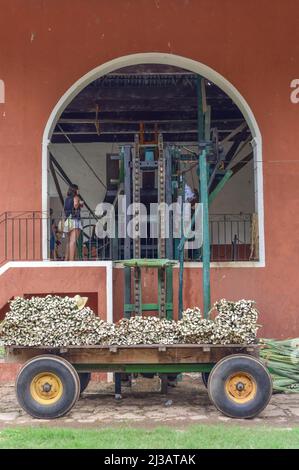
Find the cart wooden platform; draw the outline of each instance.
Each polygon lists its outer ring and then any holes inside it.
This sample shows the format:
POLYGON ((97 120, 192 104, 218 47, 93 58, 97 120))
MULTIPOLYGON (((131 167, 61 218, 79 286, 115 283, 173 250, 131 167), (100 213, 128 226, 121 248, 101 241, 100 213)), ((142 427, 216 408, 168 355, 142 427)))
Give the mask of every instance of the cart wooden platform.
POLYGON ((110 346, 71 346, 54 348, 50 347, 29 347, 15 346, 5 347, 5 362, 23 363, 22 367, 16 380, 16 393, 20 406, 31 415, 38 418, 56 418, 65 414, 72 408, 87 385, 92 371, 114 372, 116 398, 121 395, 121 373, 131 374, 132 373, 159 374, 167 388, 167 376, 184 372, 201 372, 211 400, 222 413, 231 417, 246 418, 256 416, 268 405, 272 392, 272 380, 267 370, 258 358, 259 344, 218 345, 200 344, 183 344, 171 345, 159 344, 157 345, 110 346))

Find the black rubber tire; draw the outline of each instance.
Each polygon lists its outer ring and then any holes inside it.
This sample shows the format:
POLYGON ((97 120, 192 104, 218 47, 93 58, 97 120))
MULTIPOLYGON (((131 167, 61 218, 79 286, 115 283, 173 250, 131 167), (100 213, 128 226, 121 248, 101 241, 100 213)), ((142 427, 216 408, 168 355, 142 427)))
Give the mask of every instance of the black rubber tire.
POLYGON ((69 412, 79 398, 80 392, 80 382, 78 374, 72 365, 64 359, 54 355, 41 355, 27 361, 21 369, 16 379, 16 394, 19 405, 30 415, 35 418, 54 419, 62 416, 69 412), (35 376, 42 372, 53 373, 59 377, 63 387, 61 397, 54 404, 40 404, 32 395, 30 391, 30 385, 35 376))
POLYGON ((201 375, 202 376, 202 380, 206 388, 208 387, 208 381, 210 373, 211 372, 202 372, 201 375))
POLYGON ((218 362, 214 367, 210 373, 208 381, 208 393, 211 400, 218 410, 227 416, 234 418, 252 418, 258 415, 268 404, 272 395, 272 379, 267 369, 257 358, 247 355, 230 355, 218 362), (225 386, 228 379, 233 373, 244 373, 250 375, 255 382, 256 390, 255 394, 249 401, 242 403, 237 403, 228 393, 225 386))
POLYGON ((88 385, 91 379, 91 373, 87 372, 82 372, 78 373, 78 374, 80 382, 80 394, 82 394, 84 392, 88 385))

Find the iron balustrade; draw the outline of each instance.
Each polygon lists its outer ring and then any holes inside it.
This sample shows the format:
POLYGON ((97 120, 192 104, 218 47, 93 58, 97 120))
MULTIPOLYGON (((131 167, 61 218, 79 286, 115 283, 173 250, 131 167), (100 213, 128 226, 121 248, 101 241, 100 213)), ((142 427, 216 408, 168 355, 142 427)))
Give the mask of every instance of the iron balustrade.
POLYGON ((36 211, 20 211, 16 212, 5 212, 0 215, 0 262, 10 261, 41 260, 42 258, 42 240, 43 220, 47 219, 47 215, 43 216, 42 212, 36 211))
MULTIPOLYGON (((45 213, 36 211, 5 212, 0 215, 0 263, 8 261, 31 261, 43 259, 43 229, 47 226, 47 236, 48 259, 64 260, 68 235, 58 231, 59 221, 64 220, 63 213, 45 213), (51 230, 55 231, 55 252, 50 253, 51 230)), ((209 224, 210 234, 211 261, 219 262, 224 261, 249 261, 251 253, 252 223, 252 214, 210 214, 209 224)), ((76 259, 83 260, 119 260, 124 259, 124 239, 115 237, 102 239, 97 237, 95 227, 97 220, 93 213, 86 211, 82 211, 81 218, 83 229, 78 243, 76 259)), ((153 238, 141 239, 141 258, 157 258, 157 240, 153 238)), ((185 261, 201 261, 201 249, 186 249, 185 254, 185 261)), ((133 255, 132 245, 131 241, 131 250, 133 255)))

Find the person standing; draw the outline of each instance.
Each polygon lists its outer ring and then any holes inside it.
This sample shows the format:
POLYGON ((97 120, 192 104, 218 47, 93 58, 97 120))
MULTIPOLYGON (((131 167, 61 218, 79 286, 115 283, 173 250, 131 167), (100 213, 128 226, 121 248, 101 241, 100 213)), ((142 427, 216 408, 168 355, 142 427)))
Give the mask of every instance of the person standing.
MULTIPOLYGON (((197 190, 198 189, 193 188, 193 190, 186 182, 185 184, 185 202, 190 204, 190 206, 186 208, 187 212, 186 211, 186 216, 187 220, 190 225, 192 230, 196 229, 195 228, 193 223, 191 226, 192 221, 192 218, 195 212, 196 205, 199 201, 199 194, 197 190)), ((198 259, 200 255, 200 251, 197 249, 188 249, 186 255, 186 260, 191 260, 198 259)), ((193 236, 189 241, 191 242, 195 240, 193 236)))
POLYGON ((56 260, 56 227, 55 220, 53 217, 53 210, 54 209, 50 208, 50 259, 55 260, 56 260))
POLYGON ((83 201, 80 200, 79 195, 79 189, 77 185, 74 184, 69 187, 66 198, 64 204, 64 210, 66 219, 67 233, 66 255, 65 258, 66 261, 71 261, 75 260, 76 254, 76 250, 77 242, 79 238, 82 229, 81 214, 81 209, 83 206, 83 201))

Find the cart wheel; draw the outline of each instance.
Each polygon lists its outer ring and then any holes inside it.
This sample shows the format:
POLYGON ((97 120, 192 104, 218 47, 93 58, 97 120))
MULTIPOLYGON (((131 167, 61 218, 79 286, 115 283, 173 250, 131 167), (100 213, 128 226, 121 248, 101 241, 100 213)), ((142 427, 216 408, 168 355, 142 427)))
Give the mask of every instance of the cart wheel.
POLYGON ((80 372, 82 373, 78 373, 80 384, 80 394, 82 394, 84 392, 88 385, 90 381, 91 377, 91 373, 87 372, 86 373, 80 372))
POLYGON ((272 382, 270 374, 261 362, 257 359, 248 355, 231 355, 218 362, 211 371, 208 381, 208 392, 211 400, 219 411, 230 417, 237 418, 252 418, 260 413, 268 404, 272 394, 272 382))
POLYGON ((19 404, 27 413, 36 418, 54 419, 65 415, 74 405, 79 398, 80 390, 80 383, 78 375, 73 366, 66 360, 53 355, 42 355, 30 360, 23 366, 18 375, 16 381, 16 393, 19 404))
POLYGON ((201 374, 203 383, 206 388, 208 387, 208 381, 210 373, 211 372, 202 372, 201 374))

